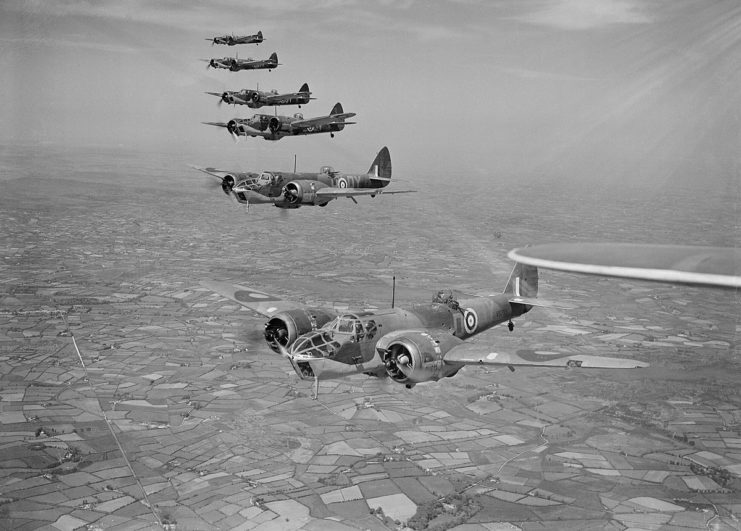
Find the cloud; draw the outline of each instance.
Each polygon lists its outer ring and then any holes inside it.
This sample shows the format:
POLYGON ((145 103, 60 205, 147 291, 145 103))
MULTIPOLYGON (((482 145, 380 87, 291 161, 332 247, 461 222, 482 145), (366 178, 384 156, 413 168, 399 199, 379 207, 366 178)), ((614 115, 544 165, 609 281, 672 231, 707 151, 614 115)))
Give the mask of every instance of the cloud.
POLYGON ((497 67, 497 70, 515 76, 525 79, 536 80, 578 81, 595 81, 600 78, 575 75, 557 72, 552 72, 515 67, 497 67))
POLYGON ((628 0, 548 0, 541 9, 533 12, 516 17, 516 19, 527 23, 552 27, 567 30, 584 30, 603 27, 616 24, 638 24, 652 22, 645 12, 640 11, 632 1, 628 0))
POLYGON ((131 46, 86 41, 83 36, 79 38, 82 40, 77 40, 58 38, 36 37, 21 37, 19 38, 0 38, 0 43, 7 43, 13 45, 23 45, 24 47, 37 46, 53 47, 84 48, 99 51, 117 53, 137 53, 139 50, 131 46))

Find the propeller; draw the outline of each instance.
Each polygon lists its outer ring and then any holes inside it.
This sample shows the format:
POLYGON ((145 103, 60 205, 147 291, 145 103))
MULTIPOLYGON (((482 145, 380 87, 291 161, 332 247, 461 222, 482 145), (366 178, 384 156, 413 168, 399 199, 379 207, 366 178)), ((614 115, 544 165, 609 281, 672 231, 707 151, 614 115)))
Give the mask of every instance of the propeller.
POLYGON ((298 200, 298 195, 286 185, 286 186, 283 187, 282 192, 284 198, 286 202, 293 204, 294 203, 298 200))
POLYGON ((270 128, 271 133, 275 134, 276 132, 280 130, 281 126, 280 120, 276 117, 272 117, 269 122, 268 124, 269 130, 270 128))
POLYGON ((239 126, 238 125, 235 120, 230 120, 227 124, 227 129, 235 143, 238 143, 239 139, 239 137, 236 131, 237 131, 239 126))
POLYGON ((399 345, 394 345, 392 348, 384 362, 388 373, 393 377, 399 373, 403 374, 405 378, 409 378, 413 372, 412 359, 410 353, 405 349, 399 345))

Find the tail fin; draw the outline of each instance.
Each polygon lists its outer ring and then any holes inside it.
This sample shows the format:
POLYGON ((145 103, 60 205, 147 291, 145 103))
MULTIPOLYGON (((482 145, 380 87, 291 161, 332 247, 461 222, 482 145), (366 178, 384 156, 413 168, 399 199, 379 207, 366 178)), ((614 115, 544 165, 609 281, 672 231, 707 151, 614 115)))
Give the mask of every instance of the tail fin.
POLYGON ((510 277, 503 293, 525 298, 533 298, 537 297, 538 291, 538 272, 537 267, 518 263, 516 263, 510 275, 510 277))
POLYGON ((261 30, 258 30, 257 35, 257 37, 261 40, 263 40, 263 35, 261 30))
POLYGON ((333 108, 330 113, 330 115, 342 114, 344 113, 343 108, 340 102, 338 102, 333 108))
POLYGON ((273 52, 270 57, 269 59, 277 63, 278 61, 278 59, 277 52, 273 52))
POLYGON ((309 88, 308 83, 304 83, 299 90, 300 93, 306 93, 310 92, 309 88))
POLYGON ((368 172, 372 179, 375 177, 379 178, 383 180, 382 186, 388 185, 392 174, 392 167, 389 150, 385 145, 377 154, 368 172))

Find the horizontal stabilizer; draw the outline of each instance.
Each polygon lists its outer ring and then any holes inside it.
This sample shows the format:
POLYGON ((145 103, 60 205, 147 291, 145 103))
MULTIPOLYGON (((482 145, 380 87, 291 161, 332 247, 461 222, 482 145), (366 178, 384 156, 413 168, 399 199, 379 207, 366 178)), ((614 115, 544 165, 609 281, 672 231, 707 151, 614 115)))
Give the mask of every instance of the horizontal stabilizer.
POLYGON ((525 350, 518 350, 516 354, 495 352, 485 345, 462 344, 450 350, 445 356, 444 361, 450 364, 472 365, 476 364, 513 367, 518 366, 610 369, 630 369, 648 367, 649 363, 623 358, 614 358, 582 354, 571 354, 552 352, 525 350))
POLYGON ((227 126, 227 124, 223 122, 202 122, 202 124, 210 125, 220 127, 226 128, 227 126))
POLYGON ((576 308, 576 306, 571 305, 559 302, 548 301, 548 300, 537 298, 531 298, 525 297, 513 296, 508 299, 508 302, 548 308, 552 308, 565 309, 567 310, 576 308))
POLYGON ((215 281, 202 281, 201 285, 210 290, 224 297, 240 304, 260 314, 268 317, 280 312, 295 309, 305 308, 305 305, 290 301, 283 300, 275 296, 260 292, 248 287, 232 284, 227 282, 215 281))

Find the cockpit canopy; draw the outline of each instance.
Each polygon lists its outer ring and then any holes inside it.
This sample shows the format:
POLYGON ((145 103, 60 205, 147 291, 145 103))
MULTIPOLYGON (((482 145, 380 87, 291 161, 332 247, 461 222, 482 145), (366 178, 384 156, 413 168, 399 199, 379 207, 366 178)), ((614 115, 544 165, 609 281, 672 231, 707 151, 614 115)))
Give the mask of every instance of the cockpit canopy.
POLYGON ((318 358, 331 357, 340 349, 341 344, 333 338, 332 334, 326 330, 322 329, 306 334, 297 339, 291 348, 292 354, 299 357, 305 357, 318 358))
POLYGON ((360 342, 373 339, 379 330, 374 320, 363 321, 358 315, 348 313, 344 314, 325 324, 321 329, 305 334, 297 339, 291 348, 292 355, 299 357, 307 357, 316 358, 327 357, 331 358, 339 351, 343 344, 360 342))
POLYGON ((323 166, 319 169, 321 174, 331 175, 335 173, 334 167, 330 166, 323 166))

